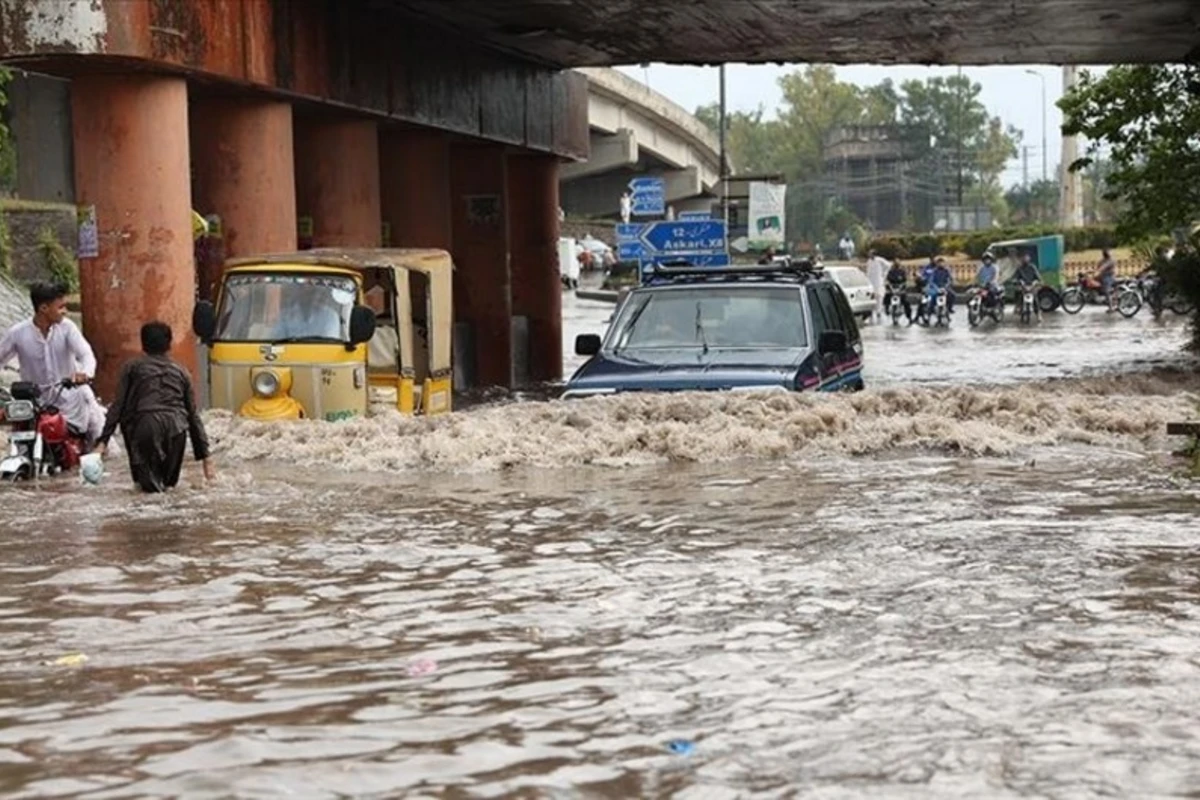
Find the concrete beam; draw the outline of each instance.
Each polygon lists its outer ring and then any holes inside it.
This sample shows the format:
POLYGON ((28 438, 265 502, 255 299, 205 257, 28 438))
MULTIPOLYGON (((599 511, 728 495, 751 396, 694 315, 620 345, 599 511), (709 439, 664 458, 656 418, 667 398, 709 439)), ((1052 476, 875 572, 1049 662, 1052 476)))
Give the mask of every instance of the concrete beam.
POLYGON ((457 29, 429 25, 386 10, 384 4, 350 3, 340 0, 55 0, 0 0, 0 61, 63 77, 92 74, 120 65, 124 70, 178 75, 270 93, 288 99, 304 99, 337 105, 339 109, 433 128, 573 159, 586 158, 588 150, 587 79, 462 39, 457 29))
POLYGON ((566 182, 620 169, 633 169, 639 162, 639 145, 635 132, 623 128, 612 135, 592 135, 590 151, 588 161, 563 165, 559 172, 561 182, 566 182))

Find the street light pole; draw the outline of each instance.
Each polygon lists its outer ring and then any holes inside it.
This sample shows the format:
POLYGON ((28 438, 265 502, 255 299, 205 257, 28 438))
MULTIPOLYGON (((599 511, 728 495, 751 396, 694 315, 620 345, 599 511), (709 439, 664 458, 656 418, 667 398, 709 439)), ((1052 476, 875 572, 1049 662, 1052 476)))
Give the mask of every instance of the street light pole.
POLYGON ((1045 77, 1041 73, 1031 69, 1026 69, 1025 72, 1038 77, 1041 83, 1042 143, 1042 160, 1043 164, 1042 175, 1043 182, 1048 181, 1048 174, 1047 161, 1048 157, 1047 142, 1046 99, 1046 86, 1045 77))

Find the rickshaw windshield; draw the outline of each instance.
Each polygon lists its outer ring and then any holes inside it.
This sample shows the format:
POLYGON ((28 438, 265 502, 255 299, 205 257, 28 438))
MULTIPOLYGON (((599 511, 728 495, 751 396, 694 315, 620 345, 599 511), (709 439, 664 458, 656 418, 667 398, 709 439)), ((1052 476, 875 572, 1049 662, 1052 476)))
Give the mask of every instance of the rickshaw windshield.
POLYGON ((348 342, 350 316, 357 297, 357 286, 353 279, 346 276, 311 274, 248 273, 230 275, 225 278, 214 341, 231 342, 348 342))

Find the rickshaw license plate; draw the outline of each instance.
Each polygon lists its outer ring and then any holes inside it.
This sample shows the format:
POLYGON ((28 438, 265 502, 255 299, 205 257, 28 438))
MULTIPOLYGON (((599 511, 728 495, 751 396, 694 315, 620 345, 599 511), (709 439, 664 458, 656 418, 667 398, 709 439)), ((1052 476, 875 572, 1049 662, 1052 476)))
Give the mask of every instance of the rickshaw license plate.
POLYGON ((35 440, 36 436, 36 431, 25 431, 23 432, 14 432, 10 434, 9 438, 11 442, 26 442, 35 440))

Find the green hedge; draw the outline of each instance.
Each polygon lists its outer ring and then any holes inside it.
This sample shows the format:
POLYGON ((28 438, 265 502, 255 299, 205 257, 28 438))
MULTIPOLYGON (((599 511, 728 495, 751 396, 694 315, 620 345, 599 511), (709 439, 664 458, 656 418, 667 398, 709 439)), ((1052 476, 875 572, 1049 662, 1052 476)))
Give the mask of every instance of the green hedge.
POLYGON ((1095 226, 1063 230, 1051 227, 1031 227, 1000 229, 974 233, 920 234, 886 235, 877 237, 869 241, 867 246, 888 259, 926 258, 941 254, 963 253, 973 258, 979 258, 991 243, 1005 240, 1031 238, 1062 233, 1064 239, 1065 251, 1072 252, 1117 247, 1122 243, 1116 238, 1113 227, 1095 226))

